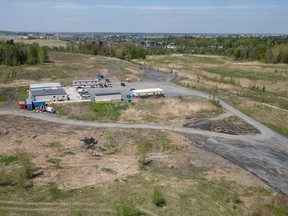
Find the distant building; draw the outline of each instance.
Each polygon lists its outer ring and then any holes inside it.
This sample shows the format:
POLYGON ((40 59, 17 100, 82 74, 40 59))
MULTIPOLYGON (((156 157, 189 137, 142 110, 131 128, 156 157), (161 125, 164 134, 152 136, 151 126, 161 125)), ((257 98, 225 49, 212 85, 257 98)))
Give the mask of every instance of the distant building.
POLYGON ((176 49, 177 48, 175 44, 173 43, 171 43, 167 45, 166 48, 169 49, 176 49))
POLYGON ((155 41, 141 41, 141 45, 142 45, 146 48, 155 48, 156 46, 157 45, 155 41))

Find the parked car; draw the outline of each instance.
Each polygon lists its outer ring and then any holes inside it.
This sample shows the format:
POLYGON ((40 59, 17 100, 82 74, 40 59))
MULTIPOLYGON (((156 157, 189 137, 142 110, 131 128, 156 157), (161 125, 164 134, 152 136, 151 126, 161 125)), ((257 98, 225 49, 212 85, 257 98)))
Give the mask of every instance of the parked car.
POLYGON ((130 91, 137 90, 135 88, 131 88, 130 91))
POLYGON ((125 87, 126 86, 125 83, 121 83, 121 86, 125 87))
POLYGON ((105 80, 108 84, 110 81, 109 79, 105 79, 105 80))
POLYGON ((97 86, 95 85, 91 85, 91 88, 95 88, 97 86))

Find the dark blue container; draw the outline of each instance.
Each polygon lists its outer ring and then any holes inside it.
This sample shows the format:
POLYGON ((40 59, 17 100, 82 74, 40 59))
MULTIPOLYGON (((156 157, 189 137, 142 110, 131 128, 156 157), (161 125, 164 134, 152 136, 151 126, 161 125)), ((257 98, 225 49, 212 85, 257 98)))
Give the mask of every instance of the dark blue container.
POLYGON ((34 108, 38 107, 42 107, 47 105, 46 104, 45 101, 33 101, 33 106, 34 108))
POLYGON ((104 75, 102 74, 98 74, 97 77, 99 79, 103 79, 104 77, 104 75))

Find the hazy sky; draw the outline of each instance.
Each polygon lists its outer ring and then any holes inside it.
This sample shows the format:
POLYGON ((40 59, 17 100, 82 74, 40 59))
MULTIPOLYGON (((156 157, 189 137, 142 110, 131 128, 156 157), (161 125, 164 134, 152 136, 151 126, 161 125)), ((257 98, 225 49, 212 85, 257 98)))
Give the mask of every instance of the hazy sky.
POLYGON ((288 34, 288 0, 144 0, 140 1, 136 0, 29 0, 0 0, 0 30, 25 31, 36 31, 55 32, 59 31, 78 32, 139 32, 172 33, 284 33, 288 34))

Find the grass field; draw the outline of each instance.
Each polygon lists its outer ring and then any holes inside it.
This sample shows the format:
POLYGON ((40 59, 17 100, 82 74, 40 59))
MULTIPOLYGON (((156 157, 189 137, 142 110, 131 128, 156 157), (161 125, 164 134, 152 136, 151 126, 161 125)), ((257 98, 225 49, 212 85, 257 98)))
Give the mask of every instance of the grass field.
POLYGON ((181 70, 175 82, 181 85, 194 88, 214 94, 236 107, 241 109, 242 111, 280 133, 287 136, 288 126, 285 122, 288 122, 288 116, 286 115, 288 108, 288 65, 282 64, 268 64, 257 62, 240 62, 224 57, 215 56, 185 55, 171 55, 167 56, 150 56, 146 60, 136 61, 149 67, 158 68, 164 71, 171 72, 173 68, 181 70), (276 118, 266 118, 265 112, 269 112, 270 115, 276 118), (248 104, 255 104, 252 106, 244 107, 248 104), (282 116, 279 118, 275 116, 282 116))
POLYGON ((199 121, 217 116, 224 112, 223 108, 218 107, 209 101, 197 100, 191 100, 179 97, 177 98, 169 98, 154 100, 141 100, 130 103, 125 102, 115 103, 99 103, 89 102, 73 104, 54 104, 53 106, 58 112, 58 114, 72 119, 95 121, 115 121, 145 123, 154 123, 171 124, 184 125, 188 123, 199 121))

